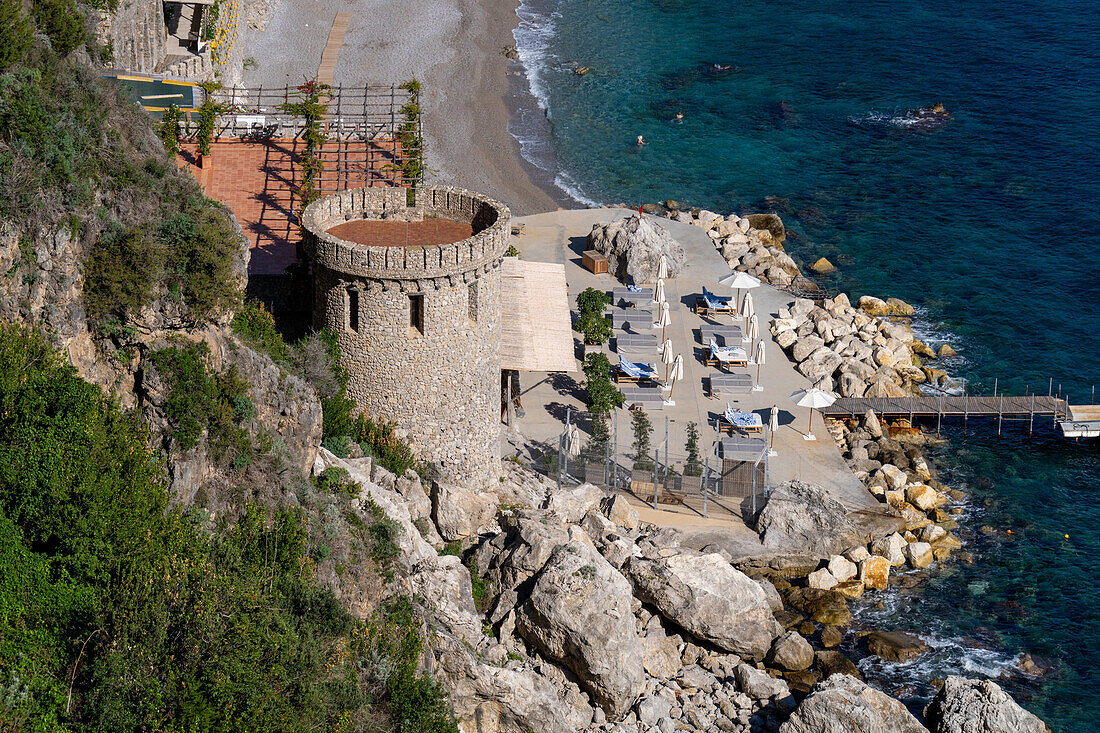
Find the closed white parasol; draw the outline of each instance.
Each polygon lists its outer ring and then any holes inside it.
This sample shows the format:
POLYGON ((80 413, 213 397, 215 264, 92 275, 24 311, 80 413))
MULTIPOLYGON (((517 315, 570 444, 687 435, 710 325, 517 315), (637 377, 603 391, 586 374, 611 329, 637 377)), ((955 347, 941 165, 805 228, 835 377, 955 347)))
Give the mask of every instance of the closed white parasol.
POLYGON ((659 281, 668 277, 668 265, 666 255, 660 255, 659 264, 657 273, 657 277, 659 281))
POLYGON ((774 436, 779 427, 778 414, 778 406, 774 404, 770 410, 769 421, 769 455, 774 455, 774 436))
POLYGON ((655 286, 653 302, 658 304, 666 301, 665 287, 663 278, 658 278, 655 286))
POLYGON ((671 365, 674 360, 674 352, 672 343, 670 339, 667 339, 662 342, 659 352, 662 363, 666 365, 666 382, 667 384, 669 370, 668 365, 671 365))
POLYGON ((817 438, 811 433, 812 423, 812 410, 819 409, 832 405, 836 401, 836 397, 831 392, 827 392, 816 387, 811 388, 795 392, 790 396, 796 405, 809 408, 808 413, 808 429, 803 438, 807 440, 814 440, 817 438))
POLYGON ((759 338, 759 321, 757 315, 754 313, 748 318, 747 323, 745 340, 750 343, 759 338))
POLYGON ((659 314, 658 321, 653 325, 662 329, 661 340, 663 341, 665 337, 665 330, 671 322, 669 304, 666 302, 662 302, 659 306, 659 314))
POLYGON ((740 311, 741 303, 741 291, 759 287, 762 283, 759 279, 746 272, 740 271, 736 271, 718 280, 719 283, 737 291, 738 308, 740 311))
POLYGON ((747 322, 755 313, 754 304, 751 293, 747 293, 741 306, 740 310, 740 314, 747 322))
POLYGON ((754 361, 758 367, 756 383, 754 386, 754 390, 759 391, 763 389, 760 384, 761 368, 766 363, 765 341, 761 338, 756 344, 754 355, 754 361))
POLYGON ((684 362, 682 354, 678 354, 673 363, 671 371, 667 380, 669 388, 669 397, 665 400, 665 404, 671 406, 676 404, 672 399, 672 393, 675 383, 684 379, 684 362))

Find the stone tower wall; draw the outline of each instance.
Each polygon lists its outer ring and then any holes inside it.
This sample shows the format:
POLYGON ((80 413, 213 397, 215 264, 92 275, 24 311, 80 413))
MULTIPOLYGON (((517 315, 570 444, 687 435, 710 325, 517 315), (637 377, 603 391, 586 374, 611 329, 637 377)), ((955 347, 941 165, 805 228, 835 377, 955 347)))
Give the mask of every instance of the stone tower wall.
POLYGON ((417 454, 438 464, 444 475, 478 482, 491 480, 499 470, 500 278, 499 264, 508 245, 508 209, 480 195, 461 190, 430 187, 417 189, 414 209, 406 208, 405 189, 383 188, 350 190, 315 201, 305 212, 306 246, 314 272, 314 320, 316 328, 330 328, 338 334, 343 364, 349 375, 348 393, 368 416, 392 420, 407 430, 417 454), (473 223, 474 236, 460 242, 426 247, 372 247, 337 239, 325 230, 351 219, 415 218, 423 214, 473 223), (410 328, 410 294, 423 297, 423 332, 410 328), (349 308, 358 300, 357 325, 349 308))

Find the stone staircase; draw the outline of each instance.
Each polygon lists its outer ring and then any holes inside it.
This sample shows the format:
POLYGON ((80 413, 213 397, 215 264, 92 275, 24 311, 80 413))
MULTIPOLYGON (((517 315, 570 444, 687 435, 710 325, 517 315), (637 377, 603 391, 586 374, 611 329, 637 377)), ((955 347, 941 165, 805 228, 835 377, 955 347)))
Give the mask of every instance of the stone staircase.
POLYGON ((129 4, 121 4, 113 14, 111 25, 111 37, 114 53, 114 61, 116 68, 137 72, 152 73, 166 56, 167 33, 164 20, 162 3, 158 0, 134 0, 129 4))

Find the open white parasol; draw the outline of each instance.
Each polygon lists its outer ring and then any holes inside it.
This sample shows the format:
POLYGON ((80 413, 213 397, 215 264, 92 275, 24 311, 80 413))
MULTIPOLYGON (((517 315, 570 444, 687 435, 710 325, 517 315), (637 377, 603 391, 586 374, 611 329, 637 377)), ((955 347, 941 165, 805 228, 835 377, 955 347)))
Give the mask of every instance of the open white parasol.
POLYGON ((803 437, 807 440, 815 440, 816 438, 812 433, 812 410, 818 409, 832 405, 836 400, 835 395, 815 387, 797 391, 790 396, 796 405, 809 408, 808 415, 808 428, 807 433, 803 437))
POLYGON ((740 311, 741 303, 741 291, 759 287, 762 283, 760 280, 746 272, 740 271, 736 271, 718 280, 719 283, 737 291, 738 308, 740 311))

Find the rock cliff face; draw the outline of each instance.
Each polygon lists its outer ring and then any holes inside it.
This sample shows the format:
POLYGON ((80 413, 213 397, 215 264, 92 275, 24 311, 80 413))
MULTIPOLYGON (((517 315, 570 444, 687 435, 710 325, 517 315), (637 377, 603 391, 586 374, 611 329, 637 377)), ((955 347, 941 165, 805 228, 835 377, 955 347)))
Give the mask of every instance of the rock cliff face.
POLYGON ((994 682, 987 680, 975 680, 952 676, 946 679, 943 687, 924 712, 926 725, 935 733, 991 733, 1003 731, 1013 731, 1019 733, 1046 733, 1050 730, 1040 719, 1022 708, 994 682))

